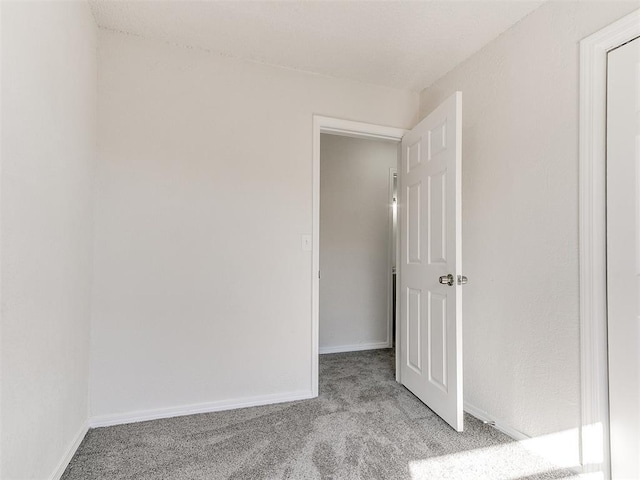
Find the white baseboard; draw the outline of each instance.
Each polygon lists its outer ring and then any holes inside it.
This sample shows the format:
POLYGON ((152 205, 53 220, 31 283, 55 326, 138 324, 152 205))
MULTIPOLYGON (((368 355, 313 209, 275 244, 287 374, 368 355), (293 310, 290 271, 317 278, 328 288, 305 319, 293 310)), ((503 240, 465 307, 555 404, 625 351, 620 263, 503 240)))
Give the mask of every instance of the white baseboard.
MULTIPOLYGON (((466 402, 464 402, 464 409, 467 413, 484 422, 491 422, 496 429, 517 441, 523 441, 526 448, 541 456, 552 463, 555 463, 556 459, 546 451, 534 448, 528 444, 537 441, 534 438, 513 428, 502 420, 492 417, 486 412, 466 402)), ((564 465, 560 468, 565 468, 582 477, 583 477, 582 467, 578 465, 564 465)))
POLYGON ((86 421, 81 427, 74 438, 71 444, 67 450, 65 454, 58 464, 54 472, 50 478, 50 480, 59 480, 62 476, 65 470, 73 457, 86 434, 88 432, 89 426, 86 421))
POLYGON ((163 408, 96 416, 90 418, 89 423, 91 428, 101 427, 132 423, 166 418, 221 411, 302 400, 313 398, 314 396, 311 391, 301 391, 282 394, 275 394, 202 403, 163 408))
POLYGON ((352 345, 348 345, 329 347, 319 347, 319 354, 324 354, 341 353, 348 352, 369 350, 376 349, 380 349, 391 348, 390 342, 377 342, 379 343, 358 344, 352 345))
POLYGON ((503 433, 516 440, 525 440, 531 438, 527 435, 511 427, 503 421, 492 417, 486 412, 466 402, 464 404, 464 411, 465 411, 474 417, 484 422, 492 422, 495 428, 503 433))

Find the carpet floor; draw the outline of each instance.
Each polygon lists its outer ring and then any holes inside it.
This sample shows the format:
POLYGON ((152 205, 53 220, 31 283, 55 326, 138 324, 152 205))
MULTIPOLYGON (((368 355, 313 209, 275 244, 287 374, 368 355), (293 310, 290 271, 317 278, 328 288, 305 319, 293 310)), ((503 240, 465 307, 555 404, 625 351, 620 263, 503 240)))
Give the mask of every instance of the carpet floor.
POLYGON ((457 433, 394 379, 395 366, 392 349, 320 356, 320 395, 316 399, 228 411, 172 418, 89 430, 61 480, 88 480, 155 479, 178 480, 247 479, 356 479, 377 480, 468 479, 507 480, 577 478, 567 471, 556 468, 530 452, 519 443, 469 415, 465 415, 465 433, 457 433))

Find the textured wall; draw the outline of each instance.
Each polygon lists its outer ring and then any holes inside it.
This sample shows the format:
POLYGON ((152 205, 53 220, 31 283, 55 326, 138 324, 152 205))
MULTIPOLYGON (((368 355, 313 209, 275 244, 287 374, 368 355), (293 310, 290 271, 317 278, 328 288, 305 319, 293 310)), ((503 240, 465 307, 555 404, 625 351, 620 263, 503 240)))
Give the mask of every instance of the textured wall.
POLYGON ((6 480, 50 478, 87 422, 88 408, 89 327, 92 170, 95 150, 96 90, 96 27, 86 2, 2 2, 2 48, 1 225, 2 336, 0 345, 1 381, 0 447, 2 454, 1 479, 6 480))
POLYGON ((578 212, 578 64, 579 40, 637 7, 637 2, 548 2, 421 94, 421 113, 427 113, 455 90, 463 90, 463 260, 470 283, 465 287, 464 312, 465 401, 527 435, 538 435, 577 428, 580 416, 579 393, 578 212))
POLYGON ((309 393, 311 388, 311 253, 301 249, 301 234, 311 234, 312 154, 312 113, 404 127, 411 126, 417 113, 418 94, 327 78, 225 58, 203 51, 178 47, 102 30, 99 35, 99 156, 96 193, 92 338, 92 414, 99 416, 220 401, 248 399, 271 394, 309 393))
POLYGON ((360 344, 388 345, 391 284, 390 261, 390 169, 397 167, 398 143, 323 134, 321 138, 320 183, 320 268, 321 272, 319 314, 319 349, 346 347, 360 344))

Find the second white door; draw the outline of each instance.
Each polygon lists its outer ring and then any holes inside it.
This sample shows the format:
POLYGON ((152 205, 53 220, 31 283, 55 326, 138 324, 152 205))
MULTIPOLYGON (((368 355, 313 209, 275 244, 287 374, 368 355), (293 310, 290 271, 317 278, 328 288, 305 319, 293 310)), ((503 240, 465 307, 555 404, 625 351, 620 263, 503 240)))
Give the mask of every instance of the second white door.
POLYGON ((640 479, 640 38, 629 43, 610 52, 608 57, 607 118, 607 283, 608 309, 609 373, 609 385, 612 479, 640 479))

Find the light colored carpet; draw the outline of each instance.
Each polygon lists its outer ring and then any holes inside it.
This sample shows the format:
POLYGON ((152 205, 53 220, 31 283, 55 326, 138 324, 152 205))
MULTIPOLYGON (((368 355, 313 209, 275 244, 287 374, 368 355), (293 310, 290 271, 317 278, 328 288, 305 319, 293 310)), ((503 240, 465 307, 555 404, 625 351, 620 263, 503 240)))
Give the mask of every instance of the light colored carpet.
POLYGON ((405 479, 409 480, 430 479, 543 479, 576 478, 566 471, 555 468, 529 452, 518 443, 469 415, 465 415, 465 432, 461 434, 454 431, 407 390, 394 381, 394 359, 392 349, 320 356, 320 395, 317 399, 94 429, 88 433, 62 478, 66 480, 164 479, 169 480, 254 479, 405 479))

